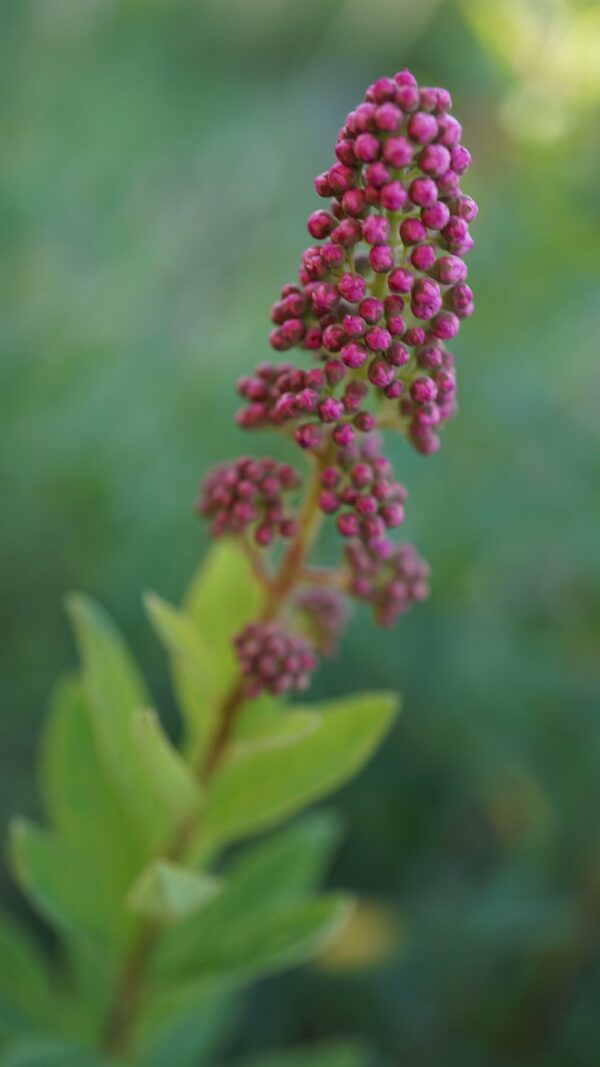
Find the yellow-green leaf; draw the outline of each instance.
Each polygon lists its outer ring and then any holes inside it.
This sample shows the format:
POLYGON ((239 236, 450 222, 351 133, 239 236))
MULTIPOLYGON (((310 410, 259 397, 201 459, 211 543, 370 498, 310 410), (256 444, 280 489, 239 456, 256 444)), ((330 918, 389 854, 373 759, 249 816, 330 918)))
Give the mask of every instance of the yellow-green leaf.
POLYGON ((392 723, 399 702, 393 694, 375 693, 339 700, 307 709, 319 718, 317 728, 276 747, 248 749, 234 752, 217 773, 207 793, 203 823, 210 838, 222 842, 273 826, 336 788, 358 771, 369 758, 392 723))
POLYGON ((151 789, 171 818, 174 824, 183 819, 200 805, 202 794, 198 783, 195 779, 190 768, 165 733, 155 712, 149 709, 139 709, 134 714, 132 724, 133 734, 151 789))
POLYGON ((147 775, 133 738, 132 725, 133 714, 139 707, 148 706, 148 698, 144 684, 122 638, 104 611, 89 598, 73 594, 68 597, 67 604, 83 662, 83 682, 92 715, 95 737, 105 766, 126 808, 129 812, 147 854, 151 854, 165 837, 170 820, 149 785, 147 775))

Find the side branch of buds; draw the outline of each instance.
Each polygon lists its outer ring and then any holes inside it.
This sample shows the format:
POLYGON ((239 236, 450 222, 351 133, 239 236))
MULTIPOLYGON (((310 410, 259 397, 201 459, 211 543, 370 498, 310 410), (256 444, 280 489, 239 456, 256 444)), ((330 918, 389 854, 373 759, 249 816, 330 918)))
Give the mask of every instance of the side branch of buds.
POLYGON ((377 428, 396 429, 424 456, 438 450, 442 425, 456 413, 455 358, 446 346, 475 307, 463 257, 473 245, 468 226, 478 213, 475 202, 460 191, 460 179, 471 163, 446 89, 421 87, 407 70, 370 85, 363 102, 349 114, 337 140, 334 165, 314 181, 318 195, 330 201, 329 208, 314 211, 307 224, 313 242, 303 255, 297 283, 285 285, 272 309, 271 346, 277 353, 299 348, 311 362, 303 367, 291 362, 262 363, 237 383, 243 404, 236 418, 241 429, 278 429, 314 458, 314 473, 302 511, 295 512, 293 500, 302 480, 293 468, 270 459, 242 458, 217 468, 206 478, 197 509, 211 521, 213 536, 231 535, 240 538, 254 558, 282 537, 289 542, 278 567, 270 570, 259 561, 267 592, 265 614, 237 637, 236 645, 247 695, 303 688, 316 664, 315 652, 332 655, 348 616, 346 597, 370 603, 377 623, 386 627, 428 594, 429 569, 412 545, 392 542, 389 532, 403 523, 407 491, 394 477, 377 428), (344 544, 339 570, 328 575, 310 569, 306 557, 317 515, 332 516, 344 544), (273 590, 285 590, 285 596, 271 596, 273 590))

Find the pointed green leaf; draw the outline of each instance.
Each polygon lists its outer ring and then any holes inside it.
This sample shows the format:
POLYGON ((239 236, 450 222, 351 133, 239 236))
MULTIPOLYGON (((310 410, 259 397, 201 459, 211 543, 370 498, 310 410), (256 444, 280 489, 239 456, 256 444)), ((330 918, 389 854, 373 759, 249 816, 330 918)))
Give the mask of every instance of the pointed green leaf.
POLYGON ((264 912, 234 930, 226 928, 220 931, 221 936, 191 946, 187 959, 178 960, 176 970, 178 980, 186 979, 197 988, 207 985, 253 981, 304 962, 325 946, 346 921, 351 904, 349 898, 331 895, 291 902, 270 912, 264 912))
POLYGON ((152 862, 140 875, 134 884, 128 896, 128 903, 132 910, 154 921, 167 923, 180 921, 199 911, 215 898, 221 891, 221 883, 216 879, 205 874, 191 870, 173 862, 161 859, 152 862))
POLYGON ((142 1067, 163 1067, 170 1062, 177 1067, 200 1067, 205 1064, 217 1063, 216 1055, 220 1046, 230 1037, 235 1021, 236 1004, 230 994, 217 993, 198 995, 187 991, 180 997, 175 990, 172 996, 166 994, 158 1001, 155 997, 152 1002, 144 1004, 136 1028, 136 1044, 143 1049, 136 1061, 142 1067))
POLYGON ((95 736, 102 758, 123 802, 130 813, 147 853, 154 851, 166 835, 169 821, 149 786, 146 772, 133 740, 131 724, 134 711, 149 704, 145 687, 121 637, 104 611, 89 598, 79 595, 70 595, 66 603, 73 623, 84 667, 84 684, 92 715, 95 736))
POLYGON ((373 1058, 365 1048, 353 1044, 338 1043, 313 1047, 282 1050, 276 1052, 259 1055, 235 1064, 234 1067, 368 1067, 373 1064, 373 1058))
POLYGON ((183 819, 199 806, 201 799, 201 790, 193 776, 191 770, 165 733, 155 712, 149 709, 140 709, 134 713, 132 724, 134 738, 151 789, 171 818, 176 823, 183 819))
POLYGON ((231 753, 236 755, 249 754, 257 751, 274 749, 292 743, 308 736, 317 730, 320 725, 320 719, 318 715, 308 710, 297 711, 288 709, 281 712, 266 715, 254 723, 252 731, 246 731, 244 735, 233 741, 231 747, 231 753))
POLYGON ((186 595, 183 609, 193 622, 204 651, 205 676, 209 678, 213 694, 218 698, 223 695, 236 677, 238 668, 232 645, 233 638, 248 622, 259 614, 263 599, 263 593, 246 556, 238 544, 233 539, 221 539, 213 545, 186 595))
POLYGON ((83 854, 89 855, 92 863, 102 858, 115 903, 119 905, 125 892, 143 861, 143 855, 127 812, 120 800, 101 761, 93 733, 91 714, 79 680, 72 677, 63 680, 56 688, 44 733, 41 756, 41 776, 42 790, 48 815, 59 835, 71 843, 83 854))
POLYGON ((48 1037, 30 1038, 11 1044, 0 1056, 0 1067, 110 1067, 109 1061, 104 1059, 95 1051, 48 1037))
POLYGON ((0 1036, 24 1031, 30 1032, 48 1020, 51 1014, 51 996, 46 964, 36 945, 20 927, 15 918, 6 914, 0 914, 0 1036))
POLYGON ((36 827, 21 818, 12 823, 10 841, 10 856, 13 872, 21 888, 33 904, 50 923, 70 934, 85 934, 107 947, 112 942, 121 942, 129 925, 126 914, 121 908, 115 911, 107 883, 106 868, 101 857, 94 858, 82 853, 73 845, 36 827))
POLYGON ((185 724, 187 740, 193 752, 197 753, 203 750, 213 730, 218 691, 212 667, 207 669, 208 653, 207 648, 192 618, 154 594, 148 594, 144 600, 150 620, 159 638, 169 653, 175 694, 185 724))
POLYGON ((234 942, 246 936, 246 928, 268 919, 271 914, 297 900, 319 880, 328 859, 339 838, 340 823, 332 812, 318 811, 243 852, 226 870, 223 891, 204 911, 172 930, 162 939, 156 954, 157 971, 176 971, 197 958, 198 950, 215 956, 224 938, 234 942))
POLYGON ((222 842, 273 826, 336 788, 358 771, 369 758, 392 723, 398 703, 394 694, 376 693, 343 699, 307 709, 320 717, 318 728, 279 747, 243 750, 233 754, 216 775, 207 793, 204 820, 205 830, 212 840, 222 842))

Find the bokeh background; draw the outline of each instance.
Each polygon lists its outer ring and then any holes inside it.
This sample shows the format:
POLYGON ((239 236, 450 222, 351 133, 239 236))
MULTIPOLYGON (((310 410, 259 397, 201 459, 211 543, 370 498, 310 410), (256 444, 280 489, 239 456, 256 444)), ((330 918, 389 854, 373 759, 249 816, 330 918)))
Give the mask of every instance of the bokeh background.
MULTIPOLYGON (((103 601, 126 632, 169 723, 176 728, 163 656, 142 613, 141 594, 149 587, 176 601, 201 557, 207 542, 191 511, 198 479, 213 462, 249 447, 234 425, 234 378, 267 354, 268 309, 282 283, 294 278, 308 214, 318 206, 311 179, 331 162, 337 127, 374 77, 409 65, 423 82, 449 86, 475 162, 464 188, 481 203, 469 271, 479 308, 458 339, 461 416, 446 429, 441 455, 423 460, 398 439, 388 442, 399 475, 412 491, 406 532, 434 566, 433 597, 391 632, 378 632, 359 611, 340 658, 319 673, 315 696, 375 686, 402 690, 405 710, 391 741, 358 781, 336 798, 348 830, 330 881, 356 889, 368 903, 344 953, 259 987, 243 1005, 230 1052, 263 1049, 318 1037, 355 1036, 376 1048, 384 1064, 595 1067, 600 1061, 600 535, 599 190, 600 8, 584 0, 196 0, 8 0, 0 6, 0 290, 0 462, 2 827, 11 811, 36 812, 35 752, 48 692, 75 657, 60 602, 66 589, 84 589, 103 601)), ((6 876, 1 891, 7 906, 24 910, 6 876)), ((252 442, 260 452, 273 446, 265 435, 252 442)))

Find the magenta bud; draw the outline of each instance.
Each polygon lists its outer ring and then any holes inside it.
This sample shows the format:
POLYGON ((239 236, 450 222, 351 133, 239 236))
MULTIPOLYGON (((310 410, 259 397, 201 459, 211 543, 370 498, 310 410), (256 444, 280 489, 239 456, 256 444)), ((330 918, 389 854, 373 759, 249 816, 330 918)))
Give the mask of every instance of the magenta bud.
POLYGON ((330 184, 328 173, 323 173, 315 178, 314 184, 317 194, 324 198, 332 197, 333 190, 330 184))
POLYGON ((391 291, 395 293, 409 293, 413 287, 414 281, 414 276, 411 271, 405 268, 397 268, 391 272, 387 280, 388 285, 391 291))
POLYGON ((453 312, 441 311, 433 321, 431 326, 434 336, 442 340, 452 339, 458 333, 460 326, 460 320, 453 312))
POLYGON ((409 192, 411 200, 417 205, 421 207, 429 207, 437 202, 438 192, 436 183, 430 178, 416 178, 411 183, 409 187, 409 192))
POLYGON ((437 261, 435 267, 435 276, 444 284, 451 284, 464 281, 466 279, 468 272, 466 265, 459 257, 452 255, 440 257, 437 261))
MULTIPOLYGON (((366 179, 367 185, 372 187, 377 191, 388 182, 390 177, 389 172, 383 162, 379 161, 373 163, 368 167, 365 175, 366 179)), ((367 194, 368 203, 376 203, 379 201, 370 199, 367 194)))
POLYGON ((315 449, 320 445, 322 437, 321 431, 316 424, 305 424, 296 428, 295 435, 296 441, 301 448, 308 449, 315 449))
POLYGON ((461 175, 468 169, 472 161, 471 153, 463 146, 459 144, 451 148, 451 165, 453 170, 456 174, 461 175))
POLYGON ((328 212, 320 210, 313 213, 308 220, 307 228, 311 236, 317 239, 323 239, 329 235, 335 224, 333 217, 328 212))
POLYGON ((323 333, 323 345, 328 351, 335 352, 339 351, 345 341, 345 333, 343 327, 337 323, 332 325, 327 326, 323 333))
POLYGON ((395 180, 383 186, 381 190, 381 205, 387 210, 394 212, 400 211, 406 205, 408 198, 408 192, 399 180, 395 180))
POLYGON ((343 363, 338 359, 331 359, 326 362, 324 368, 326 381, 330 386, 334 386, 343 380, 346 372, 343 363))
POLYGON ((434 139, 438 131, 438 124, 436 119, 431 115, 425 112, 417 112, 410 117, 408 124, 407 131, 410 138, 420 144, 426 144, 434 139))
POLYGON ((381 510, 381 516, 387 528, 393 528, 397 527, 403 523, 405 516, 404 508, 400 504, 393 503, 382 506, 381 510))
POLYGON ((335 244, 345 247, 350 247, 357 243, 362 237, 362 231, 361 224, 355 219, 348 218, 343 220, 333 231, 331 235, 331 241, 335 244))
POLYGON ((431 244, 417 245, 413 250, 410 256, 410 264, 420 271, 428 271, 436 261, 436 250, 431 244))
POLYGON ((364 411, 357 414, 354 419, 354 425, 361 433, 369 433, 376 428, 376 418, 372 413, 364 411))
POLYGON ((400 380, 395 380, 384 390, 386 398, 392 400, 398 399, 403 394, 404 386, 400 380))
POLYGON ((423 208, 420 214, 421 219, 423 223, 428 229, 438 231, 443 229, 447 224, 450 218, 450 211, 447 205, 443 201, 439 201, 428 207, 423 208))
POLYGON ((404 137, 396 137, 388 139, 385 144, 383 154, 383 158, 388 164, 396 169, 409 165, 411 163, 413 155, 413 147, 409 140, 404 137))
POLYGON ((367 325, 365 320, 362 316, 354 315, 345 315, 342 324, 343 330, 347 338, 354 339, 363 336, 366 330, 367 325))
POLYGON ((371 247, 369 254, 369 262, 373 270, 377 273, 385 273, 394 267, 394 251, 390 245, 375 245, 371 247))
POLYGON ((444 146, 440 144, 429 144, 419 155, 417 161, 420 169, 433 178, 438 178, 447 172, 451 163, 451 155, 449 150, 444 146))
POLYGON ((395 99, 397 104, 404 112, 409 113, 415 112, 419 105, 419 92, 415 86, 406 84, 399 86, 396 92, 395 99))
POLYGON ((478 215, 478 207, 476 202, 470 197, 465 195, 461 195, 453 202, 452 207, 453 213, 459 216, 468 222, 472 221, 478 215))
POLYGON ((390 346, 392 342, 392 338, 388 330, 380 326, 374 326, 366 335, 366 343, 371 351, 386 351, 390 346))
POLYGON ((345 258, 345 254, 342 246, 337 244, 329 243, 321 248, 321 259, 326 268, 333 269, 342 265, 345 258))
POLYGON ((319 497, 319 508, 326 514, 333 514, 339 509, 340 503, 340 499, 338 495, 331 490, 323 490, 319 497))
MULTIPOLYGON (((379 130, 389 133, 395 132, 399 127, 403 118, 402 112, 393 104, 388 102, 381 105, 377 110, 374 117, 375 124, 379 130)), ((395 93, 394 87, 390 96, 393 97, 395 93)))
POLYGON ((368 358, 368 351, 362 346, 355 342, 350 342, 342 348, 340 355, 341 359, 345 366, 351 369, 357 369, 363 365, 368 358))
POLYGON ((370 215, 363 222, 362 227, 364 240, 371 245, 385 244, 389 240, 390 232, 390 225, 389 221, 385 216, 377 215, 370 215))
POLYGON ((388 330, 391 336, 394 337, 402 336, 406 329, 406 323, 404 318, 398 314, 390 317, 386 320, 388 330))
POLYGON ((422 377, 414 380, 410 387, 410 394, 413 400, 419 404, 427 404, 435 400, 437 395, 437 391, 436 386, 432 379, 428 377, 422 377))
POLYGON ((404 245, 408 246, 425 241, 427 237, 427 231, 421 220, 416 218, 408 218, 403 221, 400 226, 400 236, 404 245))
POLYGON ((367 323, 372 324, 377 323, 382 317, 384 313, 384 306, 382 302, 376 298, 372 297, 368 297, 361 302, 359 309, 361 315, 367 323))
POLYGON ((365 280, 360 275, 352 273, 346 273, 339 282, 337 288, 340 295, 347 301, 352 303, 360 301, 364 296, 366 288, 365 280))
POLYGON ((350 166, 355 163, 355 159, 353 142, 350 140, 342 137, 337 143, 335 149, 336 158, 343 164, 350 166))
POLYGON ((375 104, 366 102, 368 103, 362 103, 355 109, 354 118, 356 129, 363 132, 374 128, 374 117, 377 109, 375 104))
POLYGON ((349 538, 355 537, 358 535, 360 527, 358 517, 352 513, 346 513, 337 517, 336 524, 338 531, 342 537, 349 538))
POLYGON ((402 367, 409 361, 410 355, 407 349, 401 342, 395 341, 391 345, 387 352, 386 357, 388 363, 395 367, 402 367))
POLYGON ((368 371, 368 377, 370 382, 378 388, 384 389, 394 380, 395 374, 395 369, 388 362, 381 359, 374 359, 370 365, 368 371))
POLYGON ((373 479, 373 474, 372 469, 368 464, 362 463, 357 463, 351 468, 350 477, 353 484, 357 489, 362 489, 370 485, 373 479))
POLYGON ((417 354, 417 359, 420 366, 428 370, 434 370, 442 366, 442 352, 437 348, 431 345, 420 348, 417 354))
POLYGON ((332 397, 328 397, 318 405, 318 413, 322 422, 327 423, 335 422, 340 418, 343 413, 343 405, 337 400, 332 397))
POLYGON ((357 138, 354 145, 354 151, 356 159, 364 163, 370 163, 378 158, 381 150, 381 145, 379 139, 371 133, 361 133, 357 138))
POLYGON ((365 194, 363 190, 358 188, 353 188, 348 190, 343 194, 342 201, 343 210, 349 215, 354 216, 358 216, 364 211, 366 204, 365 194))
POLYGON ((353 428, 347 422, 343 424, 339 424, 333 429, 332 433, 333 441, 341 447, 347 447, 351 445, 356 437, 353 428))
POLYGON ((410 347, 422 345, 426 339, 426 333, 424 329, 420 327, 412 327, 406 331, 403 337, 404 343, 410 347))

